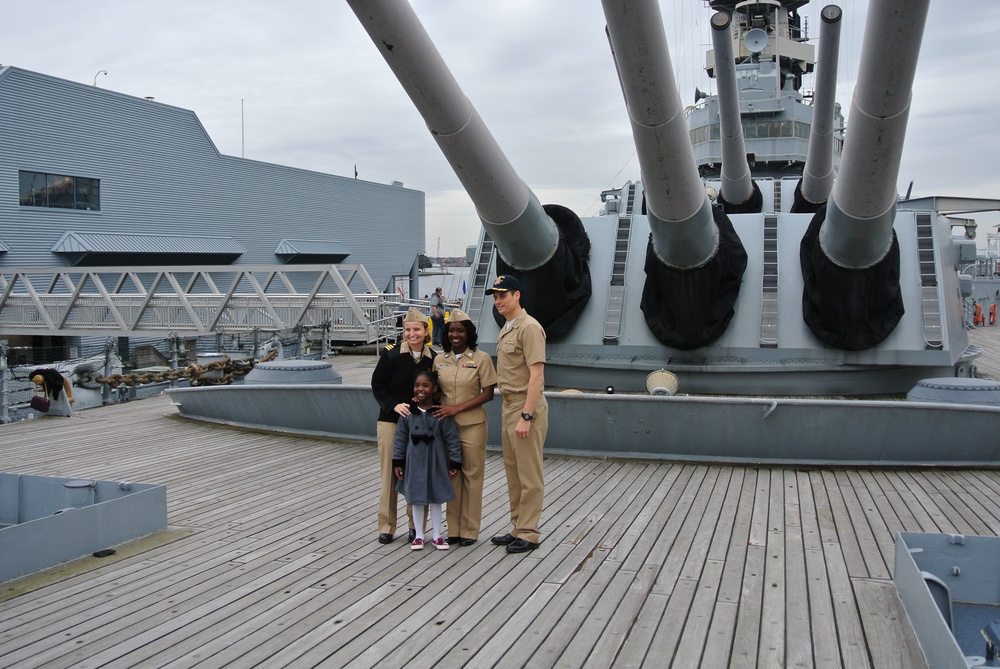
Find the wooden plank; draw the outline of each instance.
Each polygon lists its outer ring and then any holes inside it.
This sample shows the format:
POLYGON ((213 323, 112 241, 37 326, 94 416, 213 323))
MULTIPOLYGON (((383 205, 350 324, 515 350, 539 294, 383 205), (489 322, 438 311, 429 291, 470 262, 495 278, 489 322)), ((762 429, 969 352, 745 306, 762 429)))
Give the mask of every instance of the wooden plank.
POLYGON ((739 601, 739 606, 732 644, 732 652, 729 667, 756 667, 759 650, 760 628, 762 616, 763 584, 766 559, 766 546, 749 545, 746 550, 743 577, 743 591, 739 601))
POLYGON ((704 508, 694 529, 695 533, 688 544, 688 548, 679 572, 679 578, 697 581, 701 579, 701 574, 710 549, 714 544, 717 534, 724 533, 728 542, 728 522, 720 521, 723 505, 728 498, 731 470, 726 468, 713 467, 704 480, 701 497, 695 508, 704 508))
MULTIPOLYGON (((858 545, 852 528, 848 524, 843 533, 831 532, 828 525, 820 530, 823 543, 823 560, 835 619, 839 649, 843 666, 853 668, 862 668, 871 666, 854 598, 848 564, 844 552, 844 546, 849 545, 853 551, 858 545)), ((835 477, 823 475, 812 478, 814 500, 816 501, 818 515, 824 510, 832 509, 831 500, 841 496, 835 477)), ((863 560, 856 560, 854 564, 863 566, 863 560)))
POLYGON ((667 572, 663 568, 667 561, 678 537, 682 532, 693 532, 689 525, 685 525, 692 508, 702 488, 702 483, 709 470, 702 466, 694 466, 692 473, 654 544, 650 548, 646 558, 646 564, 655 564, 661 568, 653 591, 662 594, 668 594, 676 573, 667 572))
MULTIPOLYGON (((66 649, 53 643, 59 640, 60 634, 72 637, 74 651, 89 643, 90 651, 112 643, 115 634, 126 632, 138 623, 149 624, 159 613, 168 612, 188 601, 202 603, 212 597, 206 593, 225 583, 227 591, 253 580, 259 573, 257 569, 235 569, 228 563, 234 552, 218 556, 193 569, 175 571, 161 580, 156 576, 163 571, 156 562, 145 562, 143 570, 128 579, 132 587, 115 585, 114 596, 94 597, 64 608, 54 605, 53 614, 44 619, 46 624, 36 624, 26 633, 22 633, 18 642, 22 647, 11 655, 11 659, 32 657, 39 660, 60 656, 66 649), (127 601, 144 601, 144 606, 138 611, 122 606, 119 597, 125 597, 127 601)), ((273 567, 264 564, 263 571, 269 573, 273 567)))
POLYGON ((933 532, 951 532, 955 531, 953 523, 938 505, 939 497, 928 493, 923 486, 923 473, 907 471, 897 471, 896 475, 901 483, 906 489, 906 498, 911 501, 915 508, 926 514, 928 524, 934 526, 933 532))
POLYGON ((802 535, 802 547, 809 608, 809 638, 811 642, 811 654, 816 666, 825 667, 841 667, 837 636, 836 623, 823 551, 823 545, 817 512, 817 506, 814 497, 813 482, 807 472, 796 472, 797 488, 802 535))
POLYGON ((769 488, 767 544, 764 553, 765 557, 762 594, 758 666, 783 666, 785 661, 786 609, 786 582, 785 537, 786 528, 785 513, 784 479, 781 471, 773 471, 772 476, 772 484, 769 488))
MULTIPOLYGON (((781 579, 784 599, 785 627, 783 631, 784 648, 783 667, 813 667, 808 581, 805 566, 801 503, 796 472, 786 469, 783 474, 784 564, 784 574, 768 574, 781 579)), ((768 608, 767 596, 765 595, 765 610, 768 616, 773 616, 774 612, 768 608)))
POLYGON ((851 577, 869 577, 865 550, 873 548, 874 543, 866 524, 864 528, 855 527, 851 513, 841 488, 842 484, 839 477, 843 471, 824 471, 820 474, 824 484, 825 495, 823 499, 824 505, 823 514, 829 514, 832 521, 832 533, 827 525, 822 525, 824 542, 839 543, 843 563, 851 577))
MULTIPOLYGON (((625 530, 610 551, 607 560, 620 562, 631 559, 633 565, 640 565, 646 560, 646 552, 654 542, 659 531, 656 519, 661 511, 670 507, 667 498, 674 494, 679 495, 679 489, 675 484, 681 471, 681 467, 671 466, 659 466, 650 482, 653 487, 645 503, 637 509, 631 523, 624 522, 625 530)), ((634 572, 638 570, 623 563, 623 569, 634 572)))
POLYGON ((729 538, 725 545, 721 540, 721 534, 717 536, 720 540, 709 552, 709 559, 721 560, 723 566, 716 597, 716 604, 706 643, 704 666, 728 666, 737 627, 739 605, 743 596, 743 578, 749 539, 749 530, 753 515, 758 470, 751 470, 735 471, 731 479, 725 507, 731 514, 729 538), (735 496, 736 503, 730 503, 735 496))
POLYGON ((654 591, 669 595, 678 579, 682 578, 684 566, 689 562, 689 557, 694 550, 695 554, 691 560, 696 563, 697 567, 691 567, 685 580, 695 581, 702 568, 703 558, 711 539, 711 526, 706 527, 703 522, 708 506, 712 499, 719 472, 718 468, 713 467, 705 469, 705 476, 700 479, 700 484, 675 535, 672 539, 670 547, 654 586, 654 591))
MULTIPOLYGON (((663 618, 668 602, 669 597, 654 593, 649 593, 646 597, 635 621, 625 641, 621 646, 613 666, 620 667, 640 667, 644 666, 652 640, 660 622, 663 618)), ((650 666, 663 662, 665 658, 653 656, 650 659, 650 666)))
POLYGON ((866 566, 869 576, 873 578, 887 579, 891 578, 891 567, 893 561, 894 543, 878 508, 856 471, 844 471, 841 480, 841 491, 852 516, 852 523, 860 542, 865 542, 864 554, 866 566))
POLYGON ((912 629, 906 622, 906 615, 895 589, 890 582, 865 579, 858 579, 853 584, 873 666, 877 669, 887 668, 916 669, 928 666, 920 650, 912 629))
MULTIPOLYGON (((562 657, 573 639, 580 639, 589 649, 591 641, 601 633, 599 628, 591 635, 582 634, 581 629, 585 624, 594 628, 611 617, 616 596, 605 592, 607 584, 622 565, 618 562, 603 564, 609 553, 605 538, 614 528, 623 525, 622 516, 632 508, 635 498, 645 487, 650 472, 644 467, 628 467, 626 475, 589 516, 586 530, 572 535, 569 542, 575 545, 560 565, 556 567, 545 581, 563 586, 539 617, 532 629, 532 634, 544 640, 540 645, 519 646, 505 654, 506 661, 516 664, 528 664, 531 658, 562 657), (567 563, 571 563, 572 571, 565 574, 567 563), (612 502, 611 506, 602 512, 600 508, 612 502)), ((586 652, 570 664, 580 664, 586 656, 586 652)))
POLYGON ((956 482, 957 493, 966 504, 973 508, 988 529, 988 534, 1000 537, 1000 504, 996 501, 1000 497, 1000 493, 996 492, 999 486, 992 486, 993 480, 979 478, 979 472, 957 471, 951 473, 956 482))
MULTIPOLYGON (((564 606, 554 610, 549 607, 542 611, 529 631, 531 636, 545 637, 541 643, 536 639, 525 638, 504 655, 504 662, 512 666, 555 666, 557 662, 563 666, 582 666, 591 653, 627 590, 628 582, 613 580, 620 568, 620 563, 603 561, 592 561, 598 567, 587 565, 594 573, 588 580, 586 589, 578 586, 572 590, 580 593, 572 599, 571 606, 564 606), (555 625, 545 620, 550 616, 554 619, 555 625)), ((561 588, 552 601, 568 589, 561 588)), ((584 578, 583 570, 573 579, 584 578)))
POLYGON ((693 582, 694 596, 673 656, 673 667, 693 667, 702 666, 701 659, 707 645, 712 623, 715 617, 718 587, 724 566, 722 562, 711 560, 706 560, 698 581, 693 582))
POLYGON ((970 527, 973 534, 986 535, 995 535, 1000 524, 986 511, 977 494, 969 494, 964 488, 961 477, 950 471, 936 471, 931 473, 929 477, 937 483, 939 493, 970 527))
POLYGON ((211 657, 210 666, 255 666, 263 663, 278 650, 310 630, 318 623, 304 622, 319 619, 320 623, 331 618, 327 612, 341 601, 345 593, 360 590, 368 580, 347 577, 332 584, 317 582, 314 587, 319 593, 311 597, 295 597, 294 594, 275 608, 256 608, 257 616, 246 623, 242 628, 238 627, 226 634, 220 635, 219 640, 225 639, 229 643, 219 644, 212 640, 178 658, 171 663, 177 666, 193 666, 199 664, 204 657, 211 657), (298 601, 298 606, 287 605, 294 599, 298 601))
POLYGON ((742 563, 742 577, 737 618, 733 636, 731 662, 730 667, 745 667, 756 666, 759 647, 763 585, 766 557, 768 504, 770 497, 771 471, 766 469, 758 469, 753 501, 748 522, 748 536, 744 559, 742 563))
POLYGON ((613 609, 612 615, 600 634, 592 637, 594 646, 591 652, 579 666, 590 667, 626 666, 619 659, 624 644, 631 636, 639 619, 640 610, 650 592, 655 576, 655 570, 649 566, 636 573, 618 569, 607 589, 612 594, 611 601, 622 593, 613 609))
POLYGON ((727 472, 727 487, 721 510, 720 510, 711 544, 707 553, 707 559, 721 561, 725 561, 733 534, 739 510, 740 501, 746 474, 743 468, 728 467, 727 472))
POLYGON ((261 584, 273 581, 286 574, 307 566, 319 556, 313 555, 287 564, 257 579, 185 612, 174 615, 162 623, 138 633, 130 633, 116 638, 114 643, 98 653, 88 655, 85 660, 78 651, 70 655, 75 665, 84 669, 88 667, 98 667, 105 663, 118 662, 130 667, 134 661, 127 658, 135 651, 139 651, 148 643, 164 635, 191 625, 196 625, 205 614, 222 607, 259 588, 261 584))
POLYGON ((904 479, 900 476, 900 472, 893 471, 891 472, 881 472, 887 486, 891 486, 892 496, 887 490, 886 495, 891 500, 898 497, 898 502, 893 503, 899 518, 904 519, 911 516, 913 522, 904 524, 913 531, 938 532, 940 527, 919 501, 904 479), (901 507, 905 508, 906 512, 901 511, 901 507))
POLYGON ((733 512, 731 536, 723 557, 725 568, 720 583, 719 602, 739 603, 742 596, 742 585, 745 562, 749 540, 749 533, 754 511, 754 501, 756 494, 756 481, 760 471, 751 469, 744 472, 739 492, 739 500, 733 512))
POLYGON ((655 663, 675 656, 677 645, 687 620, 697 588, 697 582, 686 580, 680 580, 674 585, 656 631, 649 645, 647 657, 656 658, 655 663))
POLYGON ((709 667, 734 667, 739 665, 732 663, 730 657, 734 630, 738 615, 738 603, 718 601, 715 606, 713 616, 700 663, 692 666, 709 667))

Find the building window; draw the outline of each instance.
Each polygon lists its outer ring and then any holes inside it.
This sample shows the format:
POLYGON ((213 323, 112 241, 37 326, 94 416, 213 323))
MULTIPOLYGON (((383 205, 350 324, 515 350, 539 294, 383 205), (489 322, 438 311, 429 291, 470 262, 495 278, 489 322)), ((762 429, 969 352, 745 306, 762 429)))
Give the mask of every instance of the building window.
POLYGON ((100 211, 100 179, 24 171, 19 171, 19 205, 28 206, 96 211, 100 211))

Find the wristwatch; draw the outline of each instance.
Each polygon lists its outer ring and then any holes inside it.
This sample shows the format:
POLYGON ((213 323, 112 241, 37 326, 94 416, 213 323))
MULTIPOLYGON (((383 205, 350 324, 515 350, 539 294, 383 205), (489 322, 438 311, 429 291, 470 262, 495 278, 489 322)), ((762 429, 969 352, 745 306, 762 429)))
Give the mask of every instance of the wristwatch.
POLYGON ((526 421, 530 421, 533 419, 533 415, 525 412, 526 413, 521 413, 521 418, 525 420, 526 421))

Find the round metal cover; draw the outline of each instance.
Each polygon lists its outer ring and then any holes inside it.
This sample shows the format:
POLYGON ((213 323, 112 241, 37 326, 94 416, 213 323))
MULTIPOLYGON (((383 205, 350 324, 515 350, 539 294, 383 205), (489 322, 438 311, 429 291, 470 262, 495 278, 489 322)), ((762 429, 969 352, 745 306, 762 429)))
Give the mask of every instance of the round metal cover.
POLYGON ((652 395, 657 395, 674 396, 678 390, 679 381, 676 375, 671 372, 664 370, 658 370, 647 375, 645 383, 647 392, 652 395))
POLYGON ((328 362, 311 360, 281 360, 259 363, 247 374, 244 384, 337 384, 342 383, 342 377, 328 362))
POLYGON ((911 401, 919 401, 996 406, 1000 406, 1000 383, 989 379, 941 377, 921 380, 907 393, 907 399, 911 401))

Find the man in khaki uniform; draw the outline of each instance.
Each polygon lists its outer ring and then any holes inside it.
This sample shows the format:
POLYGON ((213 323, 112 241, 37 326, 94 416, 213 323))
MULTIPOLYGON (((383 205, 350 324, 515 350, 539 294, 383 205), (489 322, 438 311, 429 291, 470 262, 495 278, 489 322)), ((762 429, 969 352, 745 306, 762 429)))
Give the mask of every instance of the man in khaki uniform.
POLYGON ((521 284, 517 278, 509 274, 498 276, 486 294, 493 295, 497 311, 507 320, 498 337, 497 352, 497 387, 504 400, 501 427, 503 457, 510 501, 512 530, 506 534, 492 537, 492 543, 505 546, 508 553, 522 553, 536 550, 542 537, 538 529, 543 503, 543 448, 548 422, 547 404, 542 391, 544 386, 545 334, 542 326, 520 306, 521 284))

